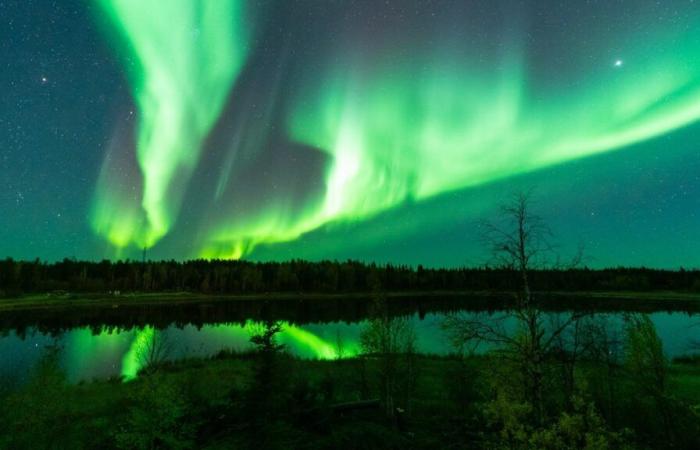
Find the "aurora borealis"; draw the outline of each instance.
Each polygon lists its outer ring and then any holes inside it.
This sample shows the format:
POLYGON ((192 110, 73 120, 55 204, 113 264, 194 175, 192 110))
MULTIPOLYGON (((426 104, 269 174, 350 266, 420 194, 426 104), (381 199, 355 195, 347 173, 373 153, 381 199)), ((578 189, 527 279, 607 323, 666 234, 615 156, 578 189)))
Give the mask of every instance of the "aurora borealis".
POLYGON ((535 186, 541 214, 549 219, 564 248, 583 242, 593 265, 697 266, 700 242, 697 238, 700 183, 700 5, 691 0, 655 1, 594 1, 578 4, 531 0, 523 2, 474 0, 300 1, 95 0, 54 5, 38 0, 0 8, 10 24, 0 32, 12 37, 32 28, 25 39, 2 39, 9 70, 0 75, 6 93, 0 111, 3 191, 2 248, 7 256, 52 259, 73 256, 91 258, 137 257, 145 247, 152 258, 343 258, 437 265, 478 264, 482 261, 475 223, 496 213, 498 201, 513 190, 535 186))
POLYGON ((100 180, 97 210, 93 213, 96 232, 104 234, 116 247, 134 243, 142 247, 150 247, 167 232, 179 208, 181 194, 198 160, 201 143, 217 117, 247 53, 247 25, 241 17, 242 3, 237 0, 225 0, 216 2, 176 1, 166 3, 123 0, 105 0, 99 2, 102 13, 108 16, 116 29, 125 61, 134 61, 129 76, 139 113, 138 135, 135 145, 142 180, 141 205, 122 203, 118 197, 113 198, 109 180, 100 180))

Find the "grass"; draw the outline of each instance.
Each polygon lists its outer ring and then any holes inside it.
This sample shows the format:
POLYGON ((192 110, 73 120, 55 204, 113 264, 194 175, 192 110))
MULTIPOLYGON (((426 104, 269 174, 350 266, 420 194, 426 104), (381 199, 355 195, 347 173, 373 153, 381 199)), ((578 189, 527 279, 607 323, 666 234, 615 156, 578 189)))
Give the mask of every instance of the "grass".
MULTIPOLYGON (((167 384, 184 387, 184 394, 192 405, 204 405, 210 409, 225 408, 229 403, 233 392, 244 392, 254 380, 254 358, 249 354, 222 354, 217 357, 206 359, 191 359, 168 364, 160 368, 155 374, 126 383, 115 380, 94 381, 67 386, 60 400, 62 411, 61 422, 67 425, 63 436, 72 448, 88 448, 87 443, 105 446, 112 441, 112 436, 126 420, 141 387, 147 380, 157 385, 167 384)), ((479 394, 484 376, 488 377, 489 356, 474 356, 463 360, 453 357, 416 355, 417 376, 411 402, 411 416, 407 425, 411 431, 411 439, 417 448, 431 448, 450 439, 451 435, 460 434, 466 425, 467 408, 479 394)), ((361 359, 352 359, 331 361, 305 360, 281 356, 281 374, 293 393, 307 385, 316 396, 330 385, 331 397, 320 402, 338 403, 361 400, 362 396, 361 359)), ((700 405, 700 359, 686 358, 672 363, 669 370, 671 394, 691 405, 700 405)), ((400 439, 400 435, 383 435, 393 429, 376 416, 349 416, 343 419, 335 419, 331 426, 333 432, 323 438, 352 440, 357 427, 372 435, 369 439, 400 439)), ((236 437, 225 434, 218 438, 203 441, 211 448, 230 448, 236 444, 236 437)), ((292 434, 313 433, 300 424, 292 434)), ((377 396, 376 386, 370 383, 370 397, 377 396)), ((290 411, 303 404, 293 404, 283 407, 290 411)))

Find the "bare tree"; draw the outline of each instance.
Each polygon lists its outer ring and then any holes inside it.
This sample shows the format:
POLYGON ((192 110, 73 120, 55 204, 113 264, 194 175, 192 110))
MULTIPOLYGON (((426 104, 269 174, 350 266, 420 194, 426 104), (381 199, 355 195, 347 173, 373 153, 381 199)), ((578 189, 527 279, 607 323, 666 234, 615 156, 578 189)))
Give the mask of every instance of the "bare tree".
MULTIPOLYGON (((554 247, 551 243, 552 233, 542 218, 531 212, 531 193, 518 193, 501 207, 501 217, 499 221, 482 223, 483 239, 497 265, 515 276, 514 307, 509 311, 497 314, 458 314, 449 316, 443 324, 455 342, 461 345, 468 342, 485 343, 496 351, 499 356, 509 362, 522 379, 523 397, 532 407, 534 418, 537 423, 542 423, 544 408, 544 371, 547 357, 553 355, 556 345, 561 343, 562 334, 583 315, 578 313, 572 313, 567 317, 548 324, 531 284, 531 272, 536 269, 556 268, 562 266, 554 253, 554 247)), ((581 259, 578 254, 570 264, 575 264, 581 259)))
POLYGON ((154 329, 149 339, 146 340, 145 344, 137 350, 136 356, 139 366, 144 373, 149 375, 155 373, 172 355, 174 344, 162 330, 154 329))
POLYGON ((519 306, 527 307, 533 302, 529 276, 532 269, 545 265, 545 261, 552 248, 550 242, 551 232, 541 217, 531 213, 531 193, 515 193, 511 199, 501 206, 501 219, 497 222, 482 222, 481 226, 483 230, 482 239, 485 245, 490 251, 493 258, 499 267, 510 270, 519 275, 520 279, 520 289, 518 293, 519 306))

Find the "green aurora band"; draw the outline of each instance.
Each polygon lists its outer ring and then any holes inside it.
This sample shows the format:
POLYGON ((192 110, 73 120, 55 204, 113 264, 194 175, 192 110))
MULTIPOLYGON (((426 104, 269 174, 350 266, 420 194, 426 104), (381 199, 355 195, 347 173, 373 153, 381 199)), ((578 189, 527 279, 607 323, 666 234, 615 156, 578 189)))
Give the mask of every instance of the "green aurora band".
MULTIPOLYGON (((305 81, 288 89, 294 93, 283 124, 289 140, 319 149, 330 161, 322 177, 325 185, 322 199, 294 209, 271 201, 246 215, 215 219, 203 229, 198 256, 209 258, 243 258, 258 245, 288 241, 333 222, 363 220, 409 201, 419 201, 451 191, 468 188, 644 142, 700 121, 700 12, 692 12, 670 29, 632 30, 619 51, 626 63, 614 64, 614 60, 585 66, 562 83, 541 83, 518 36, 493 37, 501 42, 486 58, 464 57, 464 40, 436 39, 429 47, 424 45, 411 54, 379 55, 339 50, 305 81)), ((131 243, 148 247, 165 234, 176 217, 181 194, 175 189, 175 173, 190 173, 199 160, 199 145, 219 113, 222 102, 243 63, 245 26, 227 27, 219 19, 241 13, 240 3, 217 2, 217 12, 171 7, 175 23, 188 25, 164 28, 152 20, 142 19, 150 2, 102 1, 101 5, 131 44, 131 51, 144 66, 131 78, 141 115, 137 154, 144 177, 143 202, 147 227, 127 207, 118 218, 96 207, 95 229, 120 248, 131 243), (212 35, 194 42, 183 30, 195 22, 212 35), (221 63, 232 54, 237 56, 228 64, 221 63)), ((109 186, 98 190, 98 205, 114 205, 109 186)))
POLYGON ((138 164, 142 173, 143 187, 140 205, 134 205, 133 200, 115 195, 103 171, 98 187, 92 220, 93 228, 119 248, 134 243, 140 247, 149 247, 167 233, 177 214, 185 187, 198 161, 202 142, 218 117, 235 79, 242 68, 248 52, 248 29, 243 1, 239 0, 220 0, 203 2, 199 0, 97 0, 101 10, 108 19, 118 50, 127 68, 139 114, 138 138, 136 143, 138 164))

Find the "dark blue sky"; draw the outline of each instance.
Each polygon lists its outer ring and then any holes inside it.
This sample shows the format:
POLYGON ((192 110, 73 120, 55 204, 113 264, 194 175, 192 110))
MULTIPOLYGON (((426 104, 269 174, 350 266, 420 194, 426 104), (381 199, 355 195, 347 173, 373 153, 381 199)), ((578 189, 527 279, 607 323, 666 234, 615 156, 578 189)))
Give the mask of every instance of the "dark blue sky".
MULTIPOLYGON (((0 0, 0 257, 55 259, 137 257, 145 244, 152 258, 243 257, 255 259, 350 258, 436 266, 483 263, 488 259, 479 243, 477 222, 495 218, 499 205, 511 192, 534 187, 537 211, 550 223, 564 254, 583 243, 592 266, 700 267, 700 11, 694 1, 561 2, 411 1, 258 2, 222 1, 232 6, 214 21, 199 7, 170 12, 131 27, 123 11, 109 13, 109 1, 0 0), (144 136, 144 98, 152 102, 156 122, 171 104, 186 118, 144 136), (157 171, 174 168, 159 192, 162 211, 152 211, 144 190, 157 171), (210 85, 222 63, 236 65, 217 100, 210 85), (154 66, 178 91, 153 99, 154 66), (152 148, 160 133, 171 133, 188 148, 152 148), (212 123, 196 128, 199 105, 212 104, 212 123), (172 42, 162 36, 164 20, 172 24, 172 42), (166 226, 155 232, 157 212, 167 218, 166 226), (218 47, 236 56, 222 59, 218 47), (186 155, 173 163, 177 151, 186 155)), ((149 7, 132 6, 141 15, 156 14, 158 2, 149 7)))

